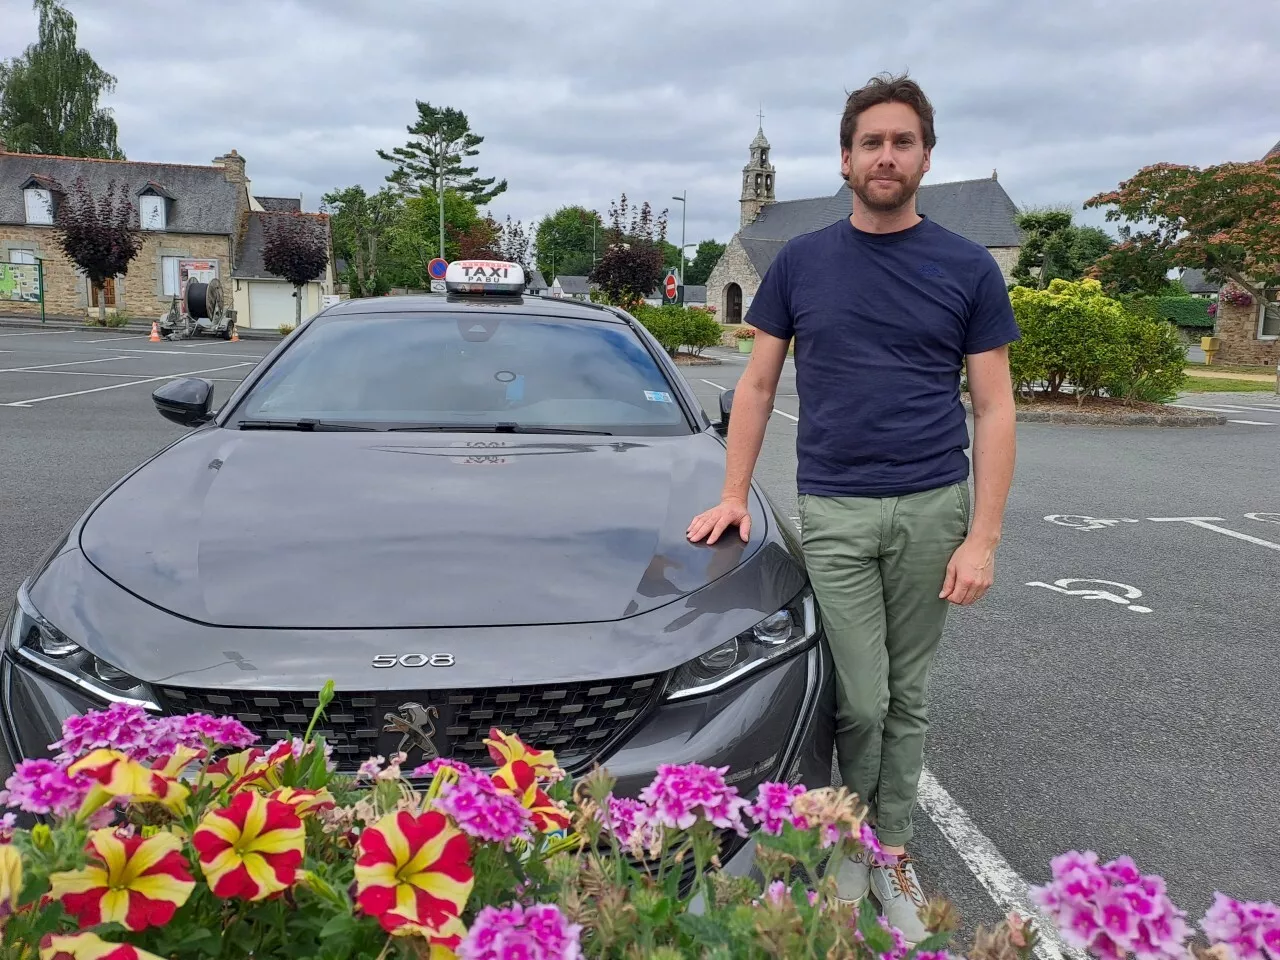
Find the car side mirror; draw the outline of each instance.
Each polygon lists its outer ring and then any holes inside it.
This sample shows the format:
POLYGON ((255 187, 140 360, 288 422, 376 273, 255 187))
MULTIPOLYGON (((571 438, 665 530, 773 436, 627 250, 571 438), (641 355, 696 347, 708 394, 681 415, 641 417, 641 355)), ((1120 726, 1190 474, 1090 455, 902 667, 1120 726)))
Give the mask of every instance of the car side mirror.
POLYGON ((730 389, 721 393, 719 398, 720 420, 716 425, 716 429, 722 434, 727 435, 729 427, 729 423, 734 394, 734 389, 730 389))
POLYGON ((155 390, 152 395, 153 401, 159 413, 168 420, 181 425, 191 427, 198 426, 212 419, 211 409, 215 387, 210 381, 198 378, 183 378, 170 381, 155 390))

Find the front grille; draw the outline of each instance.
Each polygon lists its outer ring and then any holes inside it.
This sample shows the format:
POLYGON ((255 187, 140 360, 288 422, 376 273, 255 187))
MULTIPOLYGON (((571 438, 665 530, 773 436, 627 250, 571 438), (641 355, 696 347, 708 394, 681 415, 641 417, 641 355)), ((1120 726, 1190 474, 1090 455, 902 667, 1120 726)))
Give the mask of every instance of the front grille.
MULTIPOLYGON (((317 732, 331 745, 340 770, 351 771, 371 755, 389 757, 402 747, 403 733, 392 724, 396 717, 407 717, 426 733, 440 755, 482 767, 492 765, 483 741, 493 727, 516 734, 529 745, 554 751, 560 765, 573 774, 585 768, 606 747, 626 732, 648 709, 659 687, 659 675, 562 684, 475 689, 383 692, 339 692, 317 725, 317 732)), ((167 713, 203 713, 235 717, 268 744, 304 735, 318 701, 314 695, 280 691, 216 691, 162 686, 158 694, 167 713)), ((409 755, 404 767, 406 773, 424 761, 424 751, 412 742, 403 748, 409 755)))

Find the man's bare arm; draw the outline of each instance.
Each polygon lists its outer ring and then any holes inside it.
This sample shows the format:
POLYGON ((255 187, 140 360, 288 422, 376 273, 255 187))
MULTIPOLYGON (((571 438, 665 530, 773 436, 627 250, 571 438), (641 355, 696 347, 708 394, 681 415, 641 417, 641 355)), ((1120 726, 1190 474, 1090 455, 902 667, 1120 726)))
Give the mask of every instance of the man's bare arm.
POLYGON ((727 442, 726 475, 720 504, 694 518, 686 533, 693 543, 705 539, 713 545, 729 526, 737 525, 743 542, 749 539, 751 524, 748 508, 750 482, 762 445, 769 417, 772 412, 778 384, 790 342, 758 330, 748 364, 736 387, 727 442))
POLYGON ((948 568, 942 596, 960 605, 972 604, 986 593, 994 580, 994 558, 1001 536, 1003 518, 1014 471, 1016 452, 1016 418, 1007 346, 967 357, 968 377, 975 424, 973 452, 974 506, 968 537, 952 558, 948 568))

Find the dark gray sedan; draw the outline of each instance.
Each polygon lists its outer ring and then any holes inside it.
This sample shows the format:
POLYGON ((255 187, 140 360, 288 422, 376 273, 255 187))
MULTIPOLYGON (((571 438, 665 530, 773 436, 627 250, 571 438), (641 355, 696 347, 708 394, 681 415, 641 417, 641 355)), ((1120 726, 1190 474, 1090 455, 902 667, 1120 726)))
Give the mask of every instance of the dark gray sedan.
POLYGON ((51 551, 21 588, 8 622, 0 676, 3 736, 14 759, 47 755, 65 716, 116 701, 136 702, 158 713, 203 711, 237 717, 269 742, 303 734, 322 683, 333 677, 339 691, 322 730, 341 766, 352 769, 369 756, 407 752, 406 771, 438 754, 486 766, 485 734, 495 725, 556 752, 563 766, 578 775, 600 762, 619 778, 619 792, 635 795, 663 761, 729 765, 731 782, 750 797, 763 779, 830 783, 834 693, 832 670, 794 531, 759 489, 753 490, 751 540, 728 536, 713 546, 687 542, 690 518, 720 497, 730 394, 716 423, 708 419, 678 369, 649 332, 624 311, 589 303, 487 292, 345 301, 311 318, 280 344, 215 412, 211 382, 179 379, 155 392, 161 414, 194 428, 106 491, 51 551))

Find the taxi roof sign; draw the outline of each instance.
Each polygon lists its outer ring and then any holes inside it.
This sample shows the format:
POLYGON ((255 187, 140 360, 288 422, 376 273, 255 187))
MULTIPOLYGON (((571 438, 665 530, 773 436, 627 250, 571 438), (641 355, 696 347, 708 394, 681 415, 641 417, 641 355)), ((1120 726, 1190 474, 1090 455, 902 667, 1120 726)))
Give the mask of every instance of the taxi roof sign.
POLYGON ((447 293, 452 295, 475 296, 517 296, 524 292, 525 284, 525 272, 518 263, 483 259, 455 260, 448 264, 444 279, 447 293))

